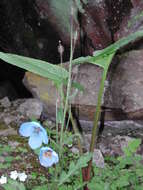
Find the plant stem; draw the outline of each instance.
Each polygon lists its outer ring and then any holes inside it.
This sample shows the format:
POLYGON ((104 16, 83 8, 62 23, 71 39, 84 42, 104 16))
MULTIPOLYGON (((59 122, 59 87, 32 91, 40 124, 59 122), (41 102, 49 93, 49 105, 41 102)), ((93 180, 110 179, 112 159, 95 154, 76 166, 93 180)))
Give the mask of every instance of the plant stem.
MULTIPOLYGON (((90 149, 89 151, 93 153, 94 151, 95 141, 97 134, 98 122, 100 118, 101 110, 102 99, 104 90, 104 83, 106 79, 108 69, 104 69, 103 72, 103 74, 99 90, 97 104, 96 110, 93 123, 92 134, 91 138, 90 149)), ((91 176, 89 175, 91 175, 92 161, 91 159, 90 161, 87 168, 87 181, 89 181, 91 176)))
MULTIPOLYGON (((73 117, 71 110, 70 108, 69 112, 71 121, 73 128, 75 134, 79 134, 80 135, 77 125, 77 124, 74 118, 73 117)), ((82 155, 83 151, 81 141, 80 139, 82 138, 78 137, 77 138, 78 147, 80 155, 82 155)))
POLYGON ((73 23, 71 23, 71 32, 70 36, 71 40, 70 45, 70 53, 69 68, 69 72, 68 81, 66 94, 66 98, 64 108, 63 120, 62 122, 60 136, 60 150, 59 154, 61 158, 62 151, 63 137, 63 131, 65 123, 66 113, 68 109, 68 105, 69 97, 71 89, 71 80, 72 68, 73 52, 73 38, 72 40, 73 34, 73 23))

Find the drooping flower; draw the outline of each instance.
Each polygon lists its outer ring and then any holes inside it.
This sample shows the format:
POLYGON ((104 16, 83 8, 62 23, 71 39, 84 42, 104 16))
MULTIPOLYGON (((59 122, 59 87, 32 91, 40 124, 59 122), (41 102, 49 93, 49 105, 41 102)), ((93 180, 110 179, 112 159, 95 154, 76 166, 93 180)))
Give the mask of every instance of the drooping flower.
POLYGON ((37 122, 31 121, 33 122, 26 122, 21 125, 19 131, 20 135, 24 136, 25 137, 30 137, 29 140, 28 145, 29 143, 29 146, 33 149, 39 148, 42 144, 43 141, 44 144, 48 144, 48 138, 46 130, 37 122))
POLYGON ((16 180, 18 177, 18 173, 15 169, 14 171, 11 171, 10 174, 10 178, 14 180, 16 180))
POLYGON ((41 165, 45 167, 50 167, 54 164, 58 163, 59 159, 58 154, 50 148, 48 147, 42 147, 40 150, 39 160, 41 165))
POLYGON ((21 182, 24 182, 27 178, 27 174, 26 176, 25 172, 21 173, 18 173, 18 177, 21 182))
POLYGON ((0 184, 6 184, 7 182, 7 177, 6 177, 2 175, 0 178, 0 184))

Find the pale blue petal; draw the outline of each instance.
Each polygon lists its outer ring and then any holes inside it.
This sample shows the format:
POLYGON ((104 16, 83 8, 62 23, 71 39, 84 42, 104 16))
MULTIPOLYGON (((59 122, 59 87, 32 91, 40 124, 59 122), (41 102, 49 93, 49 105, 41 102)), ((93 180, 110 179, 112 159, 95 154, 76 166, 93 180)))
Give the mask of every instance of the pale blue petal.
POLYGON ((22 124, 21 125, 19 131, 20 135, 25 136, 23 137, 28 137, 32 134, 34 130, 35 122, 26 122, 22 124))
POLYGON ((54 164, 56 164, 59 160, 58 154, 50 148, 48 147, 42 147, 40 150, 39 160, 41 165, 45 167, 50 167, 54 164), (52 153, 52 157, 48 158, 50 157, 45 157, 44 154, 44 152, 46 152, 50 150, 52 153))
POLYGON ((39 131, 39 136, 41 136, 42 140, 42 141, 44 144, 48 144, 48 138, 47 133, 44 133, 43 130, 40 132, 39 131))
POLYGON ((38 135, 40 134, 36 134, 34 133, 30 136, 29 140, 28 145, 29 143, 29 146, 33 149, 39 148, 42 144, 42 140, 41 136, 38 135))

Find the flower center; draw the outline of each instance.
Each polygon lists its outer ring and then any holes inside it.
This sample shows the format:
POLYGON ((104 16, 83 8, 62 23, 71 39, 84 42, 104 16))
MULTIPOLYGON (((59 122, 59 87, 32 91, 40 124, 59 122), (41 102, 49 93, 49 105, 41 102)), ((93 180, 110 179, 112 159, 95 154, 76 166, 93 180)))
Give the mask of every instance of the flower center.
POLYGON ((49 150, 43 153, 44 158, 45 157, 48 158, 52 158, 52 152, 53 151, 49 150))
POLYGON ((35 133, 39 133, 41 130, 41 128, 39 127, 35 127, 34 130, 35 133))

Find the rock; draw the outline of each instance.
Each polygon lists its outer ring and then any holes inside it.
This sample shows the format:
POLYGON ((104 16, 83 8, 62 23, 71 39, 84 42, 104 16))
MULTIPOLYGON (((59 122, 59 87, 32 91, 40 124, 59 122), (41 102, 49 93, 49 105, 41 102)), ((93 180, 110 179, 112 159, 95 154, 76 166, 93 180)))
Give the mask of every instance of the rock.
POLYGON ((11 102, 9 101, 8 97, 4 97, 4 98, 0 100, 0 104, 5 108, 10 107, 11 106, 11 102))
POLYGON ((114 37, 115 33, 118 31, 123 20, 125 18, 129 15, 132 8, 132 5, 131 0, 125 0, 127 1, 121 0, 115 0, 117 1, 112 0, 108 0, 107 2, 106 0, 108 11, 108 15, 107 20, 109 29, 111 33, 112 38, 113 42, 115 40, 114 37))
POLYGON ((43 102, 44 107, 46 110, 49 116, 53 116, 55 113, 55 108, 56 102, 58 95, 58 94, 53 82, 45 78, 43 78, 39 76, 29 72, 26 72, 25 76, 23 80, 23 82, 27 89, 32 93, 33 97, 37 98, 38 99, 43 102))
MULTIPOLYGON (((74 81, 79 82, 83 86, 85 90, 84 93, 80 92, 79 91, 77 95, 73 100, 72 98, 71 102, 73 106, 77 105, 77 111, 79 111, 79 117, 82 118, 89 118, 93 116, 94 111, 89 108, 91 107, 95 107, 96 106, 98 93, 100 82, 102 72, 100 68, 93 65, 87 64, 85 64, 78 67, 78 71, 77 73, 73 73, 73 77, 74 81), (94 78, 92 77, 95 76, 94 78), (86 111, 88 110, 89 112, 86 111)), ((27 89, 31 92, 34 97, 40 99, 43 103, 46 110, 49 116, 55 116, 55 107, 57 99, 59 98, 57 90, 53 82, 45 78, 43 78, 29 72, 26 72, 23 82, 27 89)))
POLYGON ((78 55, 82 52, 82 55, 86 55, 90 54, 97 49, 101 49, 105 47, 111 43, 111 37, 109 29, 107 24, 107 20, 108 12, 105 0, 95 1, 91 0, 87 2, 83 1, 63 0, 62 3, 58 1, 54 0, 53 1, 47 0, 36 0, 36 4, 38 8, 37 12, 42 22, 42 20, 44 20, 50 23, 54 28, 59 36, 59 37, 67 48, 65 48, 65 50, 70 47, 70 28, 71 22, 70 18, 71 12, 70 7, 71 9, 71 4, 74 8, 73 25, 74 30, 77 30, 78 32, 76 47, 77 51, 75 49, 75 54, 78 55))
POLYGON ((37 100, 33 99, 29 98, 31 99, 18 99, 14 101, 11 101, 11 106, 5 108, 0 105, 0 123, 2 123, 2 126, 0 124, 0 128, 2 127, 2 129, 6 127, 7 129, 7 125, 9 127, 15 128, 19 127, 22 122, 24 122, 28 121, 33 118, 34 119, 39 119, 41 115, 41 111, 43 107, 42 108, 42 103, 41 103, 37 100), (5 127, 3 127, 4 125, 5 127))
POLYGON ((35 119, 39 119, 43 110, 43 105, 39 100, 35 99, 27 99, 24 103, 20 104, 20 105, 17 110, 17 112, 19 112, 23 115, 24 115, 30 119, 34 118, 35 119))
POLYGON ((143 1, 141 0, 133 0, 131 1, 132 5, 133 6, 129 6, 130 8, 128 9, 130 9, 127 14, 121 13, 121 15, 124 14, 122 17, 122 21, 120 25, 118 30, 116 32, 114 36, 114 40, 116 41, 123 37, 127 36, 128 35, 141 29, 142 29, 143 19, 143 1))
MULTIPOLYGON (((100 116, 107 120, 122 120, 136 118, 141 119, 143 112, 143 85, 142 87, 143 79, 142 75, 143 67, 142 58, 143 50, 136 51, 131 51, 120 56, 118 58, 112 65, 112 68, 106 82, 108 83, 107 87, 105 84, 104 98, 102 104, 105 108, 100 116)), ((78 92, 75 98, 72 99, 71 102, 73 109, 78 116, 79 120, 92 121, 93 119, 96 108, 98 92, 102 74, 102 70, 98 67, 94 65, 89 64, 85 64, 73 68, 73 74, 72 76, 73 80, 81 84, 84 88, 84 93, 78 92)), ((43 102, 45 109, 50 117, 55 117, 55 105, 58 98, 59 98, 58 93, 53 83, 49 80, 38 76, 29 72, 28 71, 25 75, 23 82, 27 89, 31 92, 34 97, 39 99, 43 102)))
POLYGON ((12 124, 11 123, 16 121, 17 119, 17 117, 9 113, 6 115, 6 113, 4 118, 3 116, 3 120, 6 125, 12 124))
POLYGON ((90 151, 89 150, 91 139, 91 133, 83 133, 83 143, 82 141, 83 147, 84 147, 86 151, 90 151))
POLYGON ((128 118, 140 118, 142 117, 143 109, 143 84, 142 86, 143 80, 143 74, 142 76, 143 68, 143 61, 142 57, 143 53, 143 50, 140 50, 136 51, 131 51, 120 56, 118 64, 117 63, 112 71, 111 90, 112 102, 110 106, 114 108, 120 108, 123 112, 127 114, 128 118))
POLYGON ((118 136, 110 137, 106 137, 101 139, 97 145, 103 154, 107 156, 107 155, 110 156, 122 156, 124 155, 123 150, 126 146, 127 147, 129 142, 134 140, 136 138, 133 138, 128 136, 124 136, 116 135, 118 136))
POLYGON ((114 143, 116 144, 120 144, 122 150, 123 152, 124 148, 126 148, 127 147, 129 142, 134 140, 135 139, 127 136, 123 136, 117 135, 117 136, 113 138, 114 143))
POLYGON ((80 21, 81 21, 80 25, 83 31, 83 53, 87 55, 92 55, 95 50, 97 50, 102 49, 106 47, 110 44, 112 43, 111 32, 110 34, 109 27, 107 21, 108 15, 109 17, 108 8, 106 2, 106 0, 98 0, 92 1, 94 0, 89 0, 87 4, 84 5, 84 13, 83 11, 80 15, 80 21))
POLYGON ((72 153, 77 154, 79 154, 79 149, 75 147, 72 147, 71 149, 72 153))
POLYGON ((110 135, 111 136, 115 136, 119 134, 123 136, 128 136, 142 138, 143 136, 143 124, 142 120, 138 121, 140 120, 135 121, 129 120, 123 120, 121 121, 106 121, 104 125, 104 129, 102 135, 106 137, 106 135, 107 137, 109 133, 110 135))
POLYGON ((104 158, 100 150, 98 149, 94 149, 93 158, 93 163, 95 163, 97 167, 102 168, 104 168, 105 164, 104 162, 104 158))
MULTIPOLYGON (((104 127, 100 131, 102 131, 102 133, 100 132, 100 135, 101 133, 103 137, 108 137, 115 136, 119 134, 123 136, 129 136, 134 137, 143 138, 143 121, 141 120, 122 120, 116 121, 112 120, 114 121, 104 121, 104 126, 101 126, 101 124, 99 121, 98 127, 101 129, 100 127, 104 127)), ((92 128, 93 126, 93 122, 91 121, 81 121, 80 119, 80 123, 82 127, 82 129, 85 134, 84 138, 85 146, 87 146, 87 149, 90 147, 88 146, 90 142, 92 128)))
MULTIPOLYGON (((46 0, 36 0, 37 12, 38 13, 41 20, 42 21, 43 19, 48 21, 55 29, 60 36, 60 39, 66 44, 70 44, 70 24, 71 6, 73 5, 73 1, 72 0, 70 1, 66 0, 62 0, 62 4, 60 1, 52 0, 54 1, 46 0)), ((77 17, 76 19, 77 13, 77 7, 74 6, 74 12, 75 14, 74 23, 75 21, 78 28, 77 17)))

